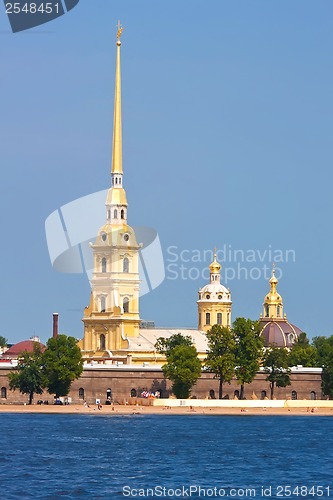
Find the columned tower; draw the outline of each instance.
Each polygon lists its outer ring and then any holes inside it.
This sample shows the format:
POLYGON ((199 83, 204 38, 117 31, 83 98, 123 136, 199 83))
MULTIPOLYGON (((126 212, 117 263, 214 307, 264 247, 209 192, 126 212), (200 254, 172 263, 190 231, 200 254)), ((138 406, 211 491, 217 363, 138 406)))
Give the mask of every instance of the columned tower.
POLYGON ((129 344, 127 338, 139 337, 139 251, 140 247, 137 242, 134 231, 127 223, 127 203, 126 194, 123 184, 122 149, 121 73, 120 58, 121 43, 120 39, 123 29, 118 22, 115 90, 111 181, 106 200, 106 224, 100 228, 95 242, 92 246, 94 258, 94 268, 91 283, 92 289, 90 305, 84 310, 84 339, 79 343, 85 357, 97 357, 115 355, 120 355, 122 350, 126 350, 129 344))
POLYGON ((221 266, 216 259, 216 251, 214 251, 214 260, 210 265, 210 283, 199 290, 198 311, 198 329, 202 331, 208 331, 212 325, 216 324, 231 327, 231 312, 232 304, 230 291, 220 283, 221 273, 221 266))

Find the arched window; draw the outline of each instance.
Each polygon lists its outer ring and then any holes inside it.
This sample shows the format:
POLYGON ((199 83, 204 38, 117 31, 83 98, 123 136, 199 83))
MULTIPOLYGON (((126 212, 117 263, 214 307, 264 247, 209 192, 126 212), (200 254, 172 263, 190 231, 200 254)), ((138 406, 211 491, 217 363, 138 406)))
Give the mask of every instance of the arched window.
POLYGON ((123 309, 124 313, 128 313, 129 311, 129 300, 126 296, 123 300, 123 309))
POLYGON ((210 325, 210 313, 206 313, 206 325, 210 325))
POLYGON ((261 398, 262 400, 266 398, 267 397, 267 393, 266 390, 262 390, 261 393, 261 398))
POLYGON ((199 321, 199 329, 201 326, 201 313, 199 313, 199 319, 198 317, 199 321))
POLYGON ((121 213, 121 219, 124 219, 125 213, 125 212, 122 208, 121 213))
POLYGON ((234 393, 234 398, 240 399, 239 398, 239 390, 235 390, 234 393))
POLYGON ((123 272, 125 273, 129 273, 129 260, 126 256, 123 260, 123 272))
POLYGON ((278 305, 277 308, 277 317, 280 317, 280 305, 278 305))
POLYGON ((100 300, 100 306, 101 312, 105 312, 106 308, 106 300, 105 296, 102 296, 100 300))
POLYGON ((218 325, 222 325, 222 313, 217 313, 217 323, 218 325))
POLYGON ((109 220, 111 216, 111 211, 109 210, 107 210, 107 219, 109 220))
POLYGON ((291 399, 293 400, 297 400, 297 392, 293 390, 291 394, 291 399))
POLYGON ((84 400, 84 388, 80 387, 82 388, 79 388, 79 399, 84 400))
POLYGON ((269 306, 267 305, 265 305, 265 317, 269 317, 269 306))
POLYGON ((105 273, 106 271, 106 262, 107 262, 105 257, 103 257, 102 260, 102 273, 105 273))
POLYGON ((216 398, 215 396, 215 392, 212 388, 209 392, 209 397, 210 399, 214 399, 216 398))
POLYGON ((117 219, 118 217, 118 213, 117 209, 114 209, 114 219, 117 219))
POLYGON ((111 388, 108 388, 106 392, 106 397, 108 401, 112 400, 112 392, 111 388))
POLYGON ((2 399, 6 399, 7 397, 7 391, 6 387, 1 387, 1 397, 2 399))
POLYGON ((311 391, 310 395, 310 399, 312 400, 316 400, 317 399, 316 394, 316 392, 315 391, 311 391))
POLYGON ((115 178, 115 183, 118 184, 118 180, 119 179, 115 178))
POLYGON ((131 397, 135 397, 133 398, 137 397, 137 390, 133 388, 131 390, 131 397))
POLYGON ((100 336, 100 348, 101 350, 105 350, 105 336, 106 335, 102 334, 100 336))
POLYGON ((120 186, 122 184, 122 180, 120 176, 119 181, 120 186))
POLYGON ((227 325, 230 326, 230 313, 227 313, 227 325))

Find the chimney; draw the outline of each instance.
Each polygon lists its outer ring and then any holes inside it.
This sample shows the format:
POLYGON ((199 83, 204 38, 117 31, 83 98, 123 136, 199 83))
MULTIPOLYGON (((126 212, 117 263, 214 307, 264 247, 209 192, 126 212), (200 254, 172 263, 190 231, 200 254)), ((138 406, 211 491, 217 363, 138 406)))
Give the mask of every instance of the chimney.
POLYGON ((57 338, 58 334, 58 313, 53 313, 53 338, 57 338))

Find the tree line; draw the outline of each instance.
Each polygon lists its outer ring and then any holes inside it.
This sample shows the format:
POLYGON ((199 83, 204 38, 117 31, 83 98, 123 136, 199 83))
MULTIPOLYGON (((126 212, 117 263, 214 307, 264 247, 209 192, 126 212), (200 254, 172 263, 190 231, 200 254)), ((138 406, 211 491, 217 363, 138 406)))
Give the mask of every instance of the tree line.
POLYGON ((199 360, 197 351, 190 337, 176 334, 167 339, 159 338, 155 345, 156 350, 166 356, 166 362, 162 367, 164 376, 172 382, 172 391, 177 398, 185 399, 189 397, 193 386, 201 375, 202 370, 213 373, 219 381, 218 398, 223 399, 223 388, 225 383, 229 383, 235 377, 240 387, 239 398, 244 400, 245 394, 245 385, 251 383, 262 366, 270 387, 270 396, 273 400, 275 387, 285 387, 291 384, 290 379, 291 367, 299 365, 306 367, 322 367, 322 389, 323 395, 333 399, 333 337, 315 337, 311 344, 305 333, 301 333, 291 349, 282 348, 274 345, 265 348, 259 321, 242 318, 237 318, 231 328, 215 325, 206 333, 208 344, 207 355, 203 363, 199 360))

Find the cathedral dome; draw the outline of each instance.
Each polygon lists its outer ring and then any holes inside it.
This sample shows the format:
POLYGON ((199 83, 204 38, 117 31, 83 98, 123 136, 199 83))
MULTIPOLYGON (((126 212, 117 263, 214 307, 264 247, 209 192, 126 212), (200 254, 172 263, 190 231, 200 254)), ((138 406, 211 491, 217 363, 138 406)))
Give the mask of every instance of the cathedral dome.
POLYGON ((287 321, 287 319, 265 319, 261 318, 260 323, 262 327, 261 333, 264 339, 264 344, 267 348, 267 346, 274 345, 280 347, 290 347, 294 344, 298 337, 302 332, 302 330, 287 321))
POLYGON ((230 292, 227 288, 220 283, 210 283, 202 287, 199 291, 199 300, 201 299, 207 301, 219 302, 217 301, 230 302, 231 304, 230 292))
POLYGON ((272 345, 280 347, 292 347, 302 330, 288 322, 286 315, 283 311, 283 303, 281 295, 278 293, 277 288, 278 280, 275 275, 275 267, 273 263, 272 275, 269 281, 270 289, 264 300, 263 307, 263 313, 260 317, 259 321, 262 328, 261 333, 264 339, 264 344, 266 347, 272 345))

